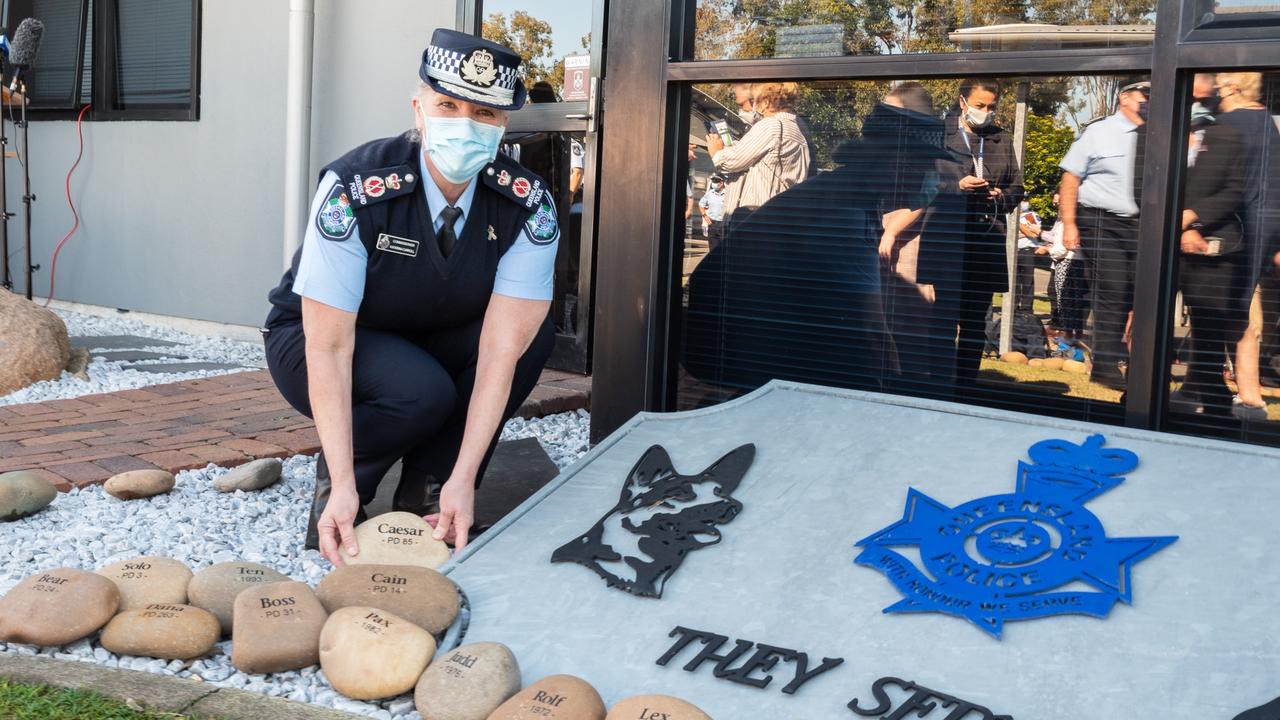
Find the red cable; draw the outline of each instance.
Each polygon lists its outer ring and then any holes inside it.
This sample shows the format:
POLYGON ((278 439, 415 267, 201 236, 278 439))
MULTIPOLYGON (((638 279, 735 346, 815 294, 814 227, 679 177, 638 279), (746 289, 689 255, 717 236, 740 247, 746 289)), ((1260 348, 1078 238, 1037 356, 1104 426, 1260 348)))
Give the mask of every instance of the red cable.
POLYGON ((82 119, 85 113, 90 109, 92 105, 85 105, 78 115, 76 128, 79 142, 79 151, 76 159, 68 172, 65 183, 65 192, 67 201, 73 215, 74 223, 72 228, 58 243, 53 254, 51 263, 50 288, 44 307, 48 307, 54 296, 57 260, 64 243, 77 231, 80 224, 80 220, 70 192, 70 183, 72 175, 78 166, 83 156, 84 144, 82 130, 82 119))

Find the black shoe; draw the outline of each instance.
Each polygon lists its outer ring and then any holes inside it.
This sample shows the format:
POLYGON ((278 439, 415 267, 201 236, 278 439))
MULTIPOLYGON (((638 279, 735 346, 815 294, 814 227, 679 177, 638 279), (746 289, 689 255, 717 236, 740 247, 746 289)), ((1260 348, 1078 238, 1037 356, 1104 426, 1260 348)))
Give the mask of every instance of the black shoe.
POLYGON ((1234 720, 1276 720, 1280 719, 1280 698, 1260 707, 1246 711, 1237 716, 1234 720))
MULTIPOLYGON (((319 541, 317 524, 327 504, 331 490, 330 475, 322 451, 317 458, 315 487, 304 542, 304 549, 319 550, 319 541)), ((362 506, 357 512, 354 522, 357 526, 368 518, 362 506)))
POLYGON ((403 468, 400 481, 393 496, 393 510, 407 512, 420 516, 439 513, 439 502, 442 485, 432 474, 416 472, 408 468, 403 468))

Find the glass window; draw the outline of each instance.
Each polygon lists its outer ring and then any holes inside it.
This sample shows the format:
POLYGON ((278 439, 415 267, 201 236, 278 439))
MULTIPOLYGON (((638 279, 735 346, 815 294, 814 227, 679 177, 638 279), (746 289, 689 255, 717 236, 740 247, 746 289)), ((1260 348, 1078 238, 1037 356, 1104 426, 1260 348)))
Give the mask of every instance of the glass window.
POLYGON ((1155 0, 1123 0, 1106 3, 1063 2, 1056 0, 977 2, 958 0, 951 2, 831 2, 824 0, 698 0, 695 60, 898 54, 1010 50, 1117 47, 1150 45, 1154 37, 1155 0))
POLYGON ((1260 25, 1272 25, 1280 20, 1280 3, 1270 0, 1197 0, 1196 5, 1197 14, 1195 25, 1199 27, 1244 27, 1260 25))
POLYGON ((117 94, 115 106, 123 109, 143 105, 151 106, 184 107, 190 105, 192 86, 192 38, 193 4, 185 1, 159 0, 117 0, 115 29, 117 94))
POLYGON ((1280 137, 1280 72, 1234 72, 1195 75, 1192 93, 1196 103, 1189 108, 1191 128, 1188 136, 1181 233, 1177 239, 1179 252, 1178 299, 1175 310, 1170 374, 1169 427, 1199 434, 1213 434, 1257 442, 1280 443, 1280 137))
POLYGON ((586 84, 594 0, 532 4, 515 0, 484 0, 483 5, 482 36, 511 48, 524 59, 525 79, 531 102, 586 101, 589 90, 586 84), (566 85, 566 73, 570 79, 566 85))
POLYGON ((33 107, 71 107, 76 101, 78 88, 77 73, 84 7, 84 0, 33 0, 31 7, 31 16, 41 21, 45 27, 35 64, 27 78, 29 98, 33 107))
POLYGON ((1141 176, 1136 132, 1149 91, 1145 78, 1053 77, 1022 81, 960 80, 774 83, 695 86, 690 140, 689 217, 682 240, 684 297, 678 406, 687 409, 731 398, 776 378, 944 398, 971 399, 1043 413, 1118 420, 1127 369, 1128 328, 1137 224, 1134 179, 1141 176))

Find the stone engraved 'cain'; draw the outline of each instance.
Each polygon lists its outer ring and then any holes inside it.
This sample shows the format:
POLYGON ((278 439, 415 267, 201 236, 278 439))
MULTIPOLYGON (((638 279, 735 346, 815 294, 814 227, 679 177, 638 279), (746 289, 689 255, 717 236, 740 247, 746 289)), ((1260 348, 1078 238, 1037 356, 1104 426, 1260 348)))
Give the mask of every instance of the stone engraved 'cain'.
POLYGON ((293 597, 287 597, 285 598, 276 599, 266 598, 261 598, 260 601, 262 609, 276 607, 291 606, 296 604, 296 599, 293 597))
POLYGON ((419 528, 409 528, 391 525, 383 523, 377 527, 378 532, 386 534, 420 536, 425 532, 419 528))
POLYGON ((407 578, 391 575, 386 575, 379 573, 375 573, 371 576, 371 580, 376 583, 380 583, 396 585, 403 585, 407 584, 407 578))
POLYGON ((554 707, 558 707, 567 697, 557 694, 550 694, 543 691, 537 691, 533 699, 534 702, 554 707))
POLYGON ((844 662, 843 658, 823 658, 822 663, 810 671, 808 653, 746 640, 736 640, 734 648, 722 655, 716 652, 729 640, 727 636, 678 626, 669 633, 669 637, 680 636, 673 646, 656 661, 658 665, 665 666, 695 640, 701 641, 704 647, 682 668, 687 672, 694 672, 706 661, 714 662, 713 674, 716 678, 762 689, 773 681, 772 674, 753 677, 752 673, 768 673, 780 661, 792 662, 795 666, 792 680, 780 690, 786 694, 793 694, 802 686, 819 675, 837 667, 844 662), (731 667, 754 648, 754 652, 739 666, 731 667))

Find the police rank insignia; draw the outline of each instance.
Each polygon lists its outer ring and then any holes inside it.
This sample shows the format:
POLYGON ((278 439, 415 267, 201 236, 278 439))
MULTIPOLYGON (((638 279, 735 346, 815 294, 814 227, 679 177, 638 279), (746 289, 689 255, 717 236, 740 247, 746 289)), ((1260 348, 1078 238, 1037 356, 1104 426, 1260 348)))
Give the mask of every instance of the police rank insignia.
POLYGON ((1044 440, 1028 449, 1033 463, 1019 462, 1015 493, 983 497, 952 509, 911 487, 902 519, 857 543, 863 549, 854 562, 881 572, 906 597, 883 612, 887 613, 939 612, 963 618, 999 639, 1005 622, 1068 614, 1106 617, 1117 602, 1132 603, 1131 567, 1175 541, 1177 537, 1108 538, 1100 520, 1083 504, 1125 482, 1121 475, 1137 466, 1139 458, 1129 450, 1104 448, 1105 437, 1093 434, 1081 446, 1064 440, 1044 440), (918 551, 923 569, 891 547, 918 551), (1072 583, 1083 583, 1097 592, 1057 590, 1072 583))
POLYGON ((526 221, 526 229, 532 242, 536 245, 546 245, 555 241, 559 234, 555 211, 551 204, 545 201, 540 203, 538 210, 526 221))
POLYGON ((355 217, 349 200, 341 184, 335 184, 321 208, 316 217, 317 227, 321 234, 325 237, 332 240, 343 240, 349 237, 355 224, 355 217))
POLYGON ((459 69, 461 78, 466 82, 477 87, 487 88, 493 86, 497 79, 498 71, 494 56, 488 51, 484 49, 477 49, 461 61, 459 69))

